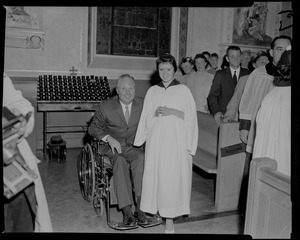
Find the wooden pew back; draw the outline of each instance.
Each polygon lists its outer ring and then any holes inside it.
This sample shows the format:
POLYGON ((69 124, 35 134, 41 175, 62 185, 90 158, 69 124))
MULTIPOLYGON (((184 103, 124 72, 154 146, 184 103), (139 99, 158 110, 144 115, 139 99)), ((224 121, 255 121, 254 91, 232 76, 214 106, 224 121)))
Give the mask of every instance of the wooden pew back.
POLYGON ((199 134, 198 143, 198 147, 205 150, 213 155, 217 155, 218 151, 218 137, 219 127, 216 123, 213 116, 210 114, 203 113, 199 111, 197 111, 198 124, 199 134))
POLYGON ((248 234, 255 238, 259 238, 263 239, 270 238, 286 238, 291 239, 291 190, 291 178, 288 176, 277 171, 277 164, 275 160, 268 158, 258 158, 256 159, 252 159, 250 164, 249 185, 248 189, 247 202, 245 226, 244 234, 248 234))
POLYGON ((193 159, 194 166, 195 165, 208 173, 217 174, 217 165, 218 143, 218 136, 219 128, 214 119, 212 115, 197 111, 198 127, 198 144, 196 153, 193 159))

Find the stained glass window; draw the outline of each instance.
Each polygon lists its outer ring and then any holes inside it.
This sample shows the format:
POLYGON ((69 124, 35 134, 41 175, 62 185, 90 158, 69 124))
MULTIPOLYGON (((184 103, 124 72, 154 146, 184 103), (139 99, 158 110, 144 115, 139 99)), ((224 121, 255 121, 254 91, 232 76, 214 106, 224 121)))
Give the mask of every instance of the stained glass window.
POLYGON ((97 7, 97 20, 96 43, 96 54, 120 55, 129 56, 157 57, 160 53, 170 52, 171 20, 171 7, 97 7))

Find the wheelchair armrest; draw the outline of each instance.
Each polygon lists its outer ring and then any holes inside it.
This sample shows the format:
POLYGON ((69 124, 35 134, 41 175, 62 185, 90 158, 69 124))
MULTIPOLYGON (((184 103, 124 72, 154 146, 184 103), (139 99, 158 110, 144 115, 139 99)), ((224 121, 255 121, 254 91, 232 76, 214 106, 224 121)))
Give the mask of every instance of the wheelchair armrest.
POLYGON ((104 145, 108 144, 108 143, 102 140, 100 140, 99 143, 100 145, 104 145))
POLYGON ((92 141, 97 142, 101 145, 103 145, 108 144, 108 143, 102 140, 98 140, 96 137, 92 137, 92 141))

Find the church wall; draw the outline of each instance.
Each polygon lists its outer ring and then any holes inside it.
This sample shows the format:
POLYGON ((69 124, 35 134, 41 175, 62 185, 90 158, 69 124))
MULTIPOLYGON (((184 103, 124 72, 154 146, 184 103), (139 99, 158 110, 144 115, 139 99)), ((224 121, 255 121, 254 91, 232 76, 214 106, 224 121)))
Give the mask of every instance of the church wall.
MULTIPOLYGON (((39 48, 10 47, 5 47, 5 55, 4 68, 6 72, 12 79, 17 89, 21 90, 26 98, 30 100, 36 109, 36 80, 39 75, 70 75, 69 69, 73 66, 78 70, 78 75, 86 75, 107 76, 112 90, 116 85, 117 77, 124 70, 114 71, 109 69, 91 68, 88 65, 88 7, 37 7, 35 10, 35 21, 39 24, 37 28, 32 30, 35 34, 43 38, 43 42, 39 48)), ((233 30, 228 26, 228 21, 231 9, 217 8, 197 8, 192 7, 188 9, 188 25, 186 47, 186 56, 194 56, 198 53, 205 51, 216 52, 221 56, 229 43, 226 39, 228 32, 233 30)), ((48 119, 48 126, 63 125, 70 123, 76 125, 83 125, 90 119, 91 113, 83 112, 69 113, 64 112, 60 113, 50 113, 48 119)), ((141 97, 144 97, 147 90, 153 84, 151 78, 151 71, 141 69, 129 71, 124 69, 125 72, 133 75, 136 79, 137 89, 136 94, 141 97)), ((41 112, 36 112, 35 136, 37 149, 42 149, 42 142, 43 116, 41 112)), ((67 141, 67 147, 81 147, 82 143, 83 133, 62 133, 63 139, 67 141)), ((178 58, 178 39, 175 31, 172 40, 171 52, 178 58)), ((15 37, 9 43, 14 45, 15 37)), ((16 32, 9 32, 11 37, 16 32)), ((285 5, 286 10, 291 6, 285 5)), ((153 74, 155 69, 155 63, 153 66, 153 74)), ((52 135, 48 134, 48 141, 52 135)), ((286 21, 291 21, 291 19, 286 19, 286 21)), ((25 44, 24 39, 21 44, 25 44)), ((177 75, 181 75, 178 71, 177 75)), ((150 66, 145 66, 146 69, 150 66)))

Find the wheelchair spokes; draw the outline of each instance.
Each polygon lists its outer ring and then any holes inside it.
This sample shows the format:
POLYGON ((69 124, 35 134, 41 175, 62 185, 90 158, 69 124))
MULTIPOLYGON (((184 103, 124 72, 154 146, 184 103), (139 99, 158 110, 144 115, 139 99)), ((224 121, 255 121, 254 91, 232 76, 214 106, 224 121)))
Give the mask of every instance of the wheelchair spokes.
POLYGON ((81 191, 83 198, 89 202, 93 199, 95 192, 95 166, 94 155, 91 146, 87 143, 82 150, 81 157, 81 159, 79 159, 78 170, 79 180, 81 191))
POLYGON ((103 156, 98 152, 96 152, 95 155, 95 189, 96 193, 93 199, 93 206, 96 213, 100 216, 102 216, 104 211, 104 206, 105 208, 104 202, 107 198, 108 192, 108 186, 106 169, 102 167, 104 163, 103 156))

